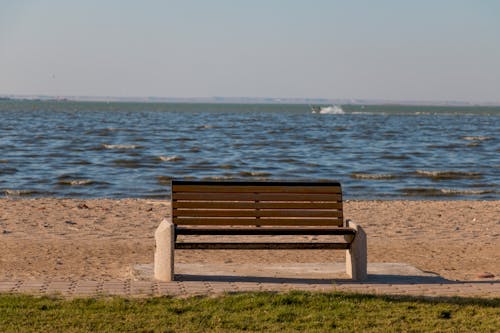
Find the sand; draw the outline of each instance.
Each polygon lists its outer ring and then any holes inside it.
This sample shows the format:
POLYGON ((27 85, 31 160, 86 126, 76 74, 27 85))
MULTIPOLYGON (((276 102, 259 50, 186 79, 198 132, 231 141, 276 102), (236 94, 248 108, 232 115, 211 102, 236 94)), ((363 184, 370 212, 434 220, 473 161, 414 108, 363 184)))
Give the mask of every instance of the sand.
MULTIPOLYGON (((130 277, 130 268, 135 264, 153 263, 154 243, 154 232, 161 219, 169 213, 169 201, 133 199, 117 200, 100 199, 91 200, 42 198, 38 199, 16 199, 2 198, 0 202, 0 280, 31 279, 43 279, 48 278, 60 280, 84 279, 91 280, 125 279, 130 277)), ((345 216, 357 222, 365 228, 368 238, 368 262, 400 262, 410 264, 422 270, 436 273, 450 280, 476 280, 487 273, 494 276, 491 280, 498 280, 500 275, 500 201, 348 201, 345 205, 345 216)), ((342 262, 344 257, 343 251, 220 251, 176 251, 176 262, 181 263, 294 263, 342 262)))

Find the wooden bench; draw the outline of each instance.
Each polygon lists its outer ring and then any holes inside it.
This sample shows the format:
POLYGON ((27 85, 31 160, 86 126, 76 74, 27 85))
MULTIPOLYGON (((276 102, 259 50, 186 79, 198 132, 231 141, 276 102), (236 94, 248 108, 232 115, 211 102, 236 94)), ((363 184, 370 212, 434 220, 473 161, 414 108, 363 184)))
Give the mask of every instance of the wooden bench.
POLYGON ((346 250, 346 273, 355 280, 364 280, 367 275, 367 262, 366 235, 361 227, 349 221, 344 221, 341 184, 334 182, 253 182, 181 181, 173 180, 171 184, 172 192, 172 209, 170 217, 162 221, 155 234, 156 243, 155 260, 155 279, 171 282, 174 278, 174 250, 205 249, 251 249, 255 250, 282 249, 339 249, 346 250), (219 242, 217 236, 247 236, 274 235, 344 235, 344 242, 219 242), (213 242, 185 242, 178 239, 183 235, 204 235, 215 236, 213 242))

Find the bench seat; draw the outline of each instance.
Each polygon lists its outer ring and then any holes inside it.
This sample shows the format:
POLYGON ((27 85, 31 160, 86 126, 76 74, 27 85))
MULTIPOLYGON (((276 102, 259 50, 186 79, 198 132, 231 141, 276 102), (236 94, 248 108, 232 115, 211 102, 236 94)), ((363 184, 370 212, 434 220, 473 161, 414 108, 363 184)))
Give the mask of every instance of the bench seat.
POLYGON ((155 275, 157 279, 170 281, 174 279, 174 250, 211 249, 240 250, 268 250, 272 249, 287 250, 296 249, 300 250, 335 249, 346 250, 346 271, 354 280, 362 280, 366 278, 366 236, 362 228, 348 220, 344 220, 341 184, 337 182, 266 182, 184 181, 172 180, 172 201, 170 217, 162 222, 156 231, 155 275), (344 236, 344 242, 322 241, 310 242, 250 241, 242 242, 238 240, 238 236, 300 236, 302 235, 344 236), (181 236, 215 236, 213 241, 184 241, 181 236), (228 236, 236 241, 220 242, 217 236, 228 236))

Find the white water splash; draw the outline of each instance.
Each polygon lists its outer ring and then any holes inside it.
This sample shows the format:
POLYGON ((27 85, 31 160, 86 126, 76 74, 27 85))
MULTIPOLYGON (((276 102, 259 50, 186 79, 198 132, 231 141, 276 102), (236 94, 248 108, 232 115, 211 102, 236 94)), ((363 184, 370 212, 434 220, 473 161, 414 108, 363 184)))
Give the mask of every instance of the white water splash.
POLYGON ((342 106, 334 105, 332 106, 324 107, 320 107, 319 111, 318 112, 313 110, 313 113, 326 114, 345 114, 344 110, 340 107, 342 106))

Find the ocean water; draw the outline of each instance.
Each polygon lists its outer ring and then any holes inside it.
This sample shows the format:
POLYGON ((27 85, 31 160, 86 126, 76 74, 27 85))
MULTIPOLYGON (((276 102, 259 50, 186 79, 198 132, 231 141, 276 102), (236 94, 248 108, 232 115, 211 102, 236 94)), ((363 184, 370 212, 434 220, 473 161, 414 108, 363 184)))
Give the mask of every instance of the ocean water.
POLYGON ((58 101, 23 101, 1 100, 0 105, 0 196, 17 197, 33 197, 42 196, 87 198, 106 197, 168 198, 170 178, 220 180, 339 180, 342 184, 346 199, 459 199, 500 200, 500 107, 359 106, 347 105, 325 107, 313 114, 307 105, 157 104, 149 103, 105 103, 58 101))

